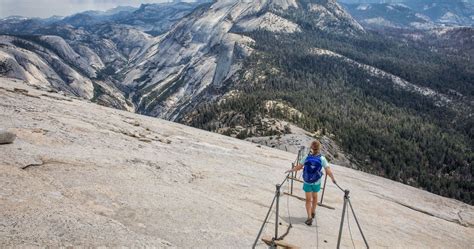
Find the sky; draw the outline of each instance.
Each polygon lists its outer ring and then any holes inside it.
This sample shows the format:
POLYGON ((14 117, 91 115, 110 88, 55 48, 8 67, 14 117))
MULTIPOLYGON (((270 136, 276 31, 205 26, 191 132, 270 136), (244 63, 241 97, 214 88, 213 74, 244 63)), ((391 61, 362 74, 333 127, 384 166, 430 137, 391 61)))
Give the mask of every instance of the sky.
MULTIPOLYGON (((0 18, 16 15, 28 17, 37 17, 46 18, 54 15, 65 16, 88 10, 107 10, 121 5, 124 6, 138 6, 143 3, 167 2, 172 0, 0 0, 0 18)), ((355 2, 359 1, 364 2, 378 2, 383 0, 337 0, 343 2, 355 2)), ((400 0, 384 0, 386 1, 402 1, 400 0)), ((453 1, 451 0, 435 0, 438 1, 453 1)), ((474 2, 474 0, 466 0, 464 1, 474 2)))
POLYGON ((50 17, 54 15, 65 16, 88 10, 107 10, 121 5, 124 6, 138 6, 142 3, 146 3, 167 2, 167 0, 0 0, 0 18, 15 15, 30 17, 42 17, 40 18, 50 17))

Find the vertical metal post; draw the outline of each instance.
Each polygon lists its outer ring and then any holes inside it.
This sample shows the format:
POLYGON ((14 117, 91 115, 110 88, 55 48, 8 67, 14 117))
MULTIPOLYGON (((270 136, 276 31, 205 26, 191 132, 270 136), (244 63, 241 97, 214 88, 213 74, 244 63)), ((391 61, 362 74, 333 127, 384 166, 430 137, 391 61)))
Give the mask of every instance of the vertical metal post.
POLYGON ((267 222, 267 218, 268 219, 271 212, 276 199, 276 195, 275 195, 269 208, 263 223, 256 238, 252 247, 252 249, 255 249, 257 243, 267 222))
POLYGON ((305 150, 305 146, 301 146, 300 149, 299 153, 298 164, 300 162, 304 155, 305 150))
POLYGON ((341 248, 340 247, 340 244, 342 236, 342 232, 344 223, 344 219, 346 210, 347 203, 349 200, 349 190, 345 190, 344 193, 345 193, 344 198, 344 202, 343 207, 341 220, 339 233, 337 245, 337 249, 341 248))
MULTIPOLYGON (((291 177, 290 181, 291 179, 290 188, 290 194, 293 195, 293 187, 295 175, 295 172, 293 172, 291 173, 291 177)), ((294 169, 295 165, 296 164, 292 164, 292 169, 294 169)))
POLYGON ((278 239, 278 235, 279 217, 279 205, 280 191, 281 185, 277 184, 276 187, 276 210, 275 227, 275 233, 274 240, 276 240, 278 239))
POLYGON ((321 198, 320 204, 324 203, 323 202, 324 195, 326 188, 327 178, 327 174, 325 174, 324 184, 322 193, 321 198))

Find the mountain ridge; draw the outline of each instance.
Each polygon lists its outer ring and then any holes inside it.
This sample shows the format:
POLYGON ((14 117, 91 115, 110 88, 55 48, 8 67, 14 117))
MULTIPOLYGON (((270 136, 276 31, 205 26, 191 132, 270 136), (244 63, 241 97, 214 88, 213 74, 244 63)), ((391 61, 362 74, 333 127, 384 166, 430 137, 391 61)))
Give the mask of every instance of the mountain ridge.
MULTIPOLYGON (((174 91, 184 88, 179 84, 180 80, 184 80, 191 89, 185 87, 185 92, 179 93, 175 92, 178 96, 168 102, 160 98, 163 104, 157 103, 152 105, 153 108, 157 104, 162 105, 172 110, 178 110, 178 113, 170 113, 166 111, 162 115, 163 109, 159 106, 157 110, 149 110, 150 104, 147 100, 144 113, 139 105, 139 112, 174 120, 178 118, 179 111, 194 101, 206 87, 219 88, 222 82, 230 78, 235 71, 239 70, 241 59, 249 56, 251 52, 249 45, 253 41, 239 33, 256 31, 258 26, 263 30, 287 33, 298 32, 300 28, 282 15, 280 10, 308 8, 316 13, 321 12, 323 16, 321 20, 316 20, 317 26, 322 29, 335 25, 331 30, 337 30, 353 32, 359 32, 364 29, 348 16, 335 1, 308 1, 306 6, 300 6, 293 0, 285 0, 271 1, 267 0, 258 3, 243 1, 218 1, 208 8, 204 6, 198 12, 177 24, 163 40, 159 42, 158 53, 152 55, 159 60, 156 67, 166 67, 165 75, 160 75, 160 71, 155 77, 153 72, 132 69, 126 81, 133 81, 134 78, 146 83, 142 78, 145 74, 149 79, 156 77, 151 83, 157 85, 159 92, 162 86, 177 87, 174 91), (206 65, 206 72, 197 72, 198 77, 204 77, 209 71, 209 66, 212 75, 208 75, 207 78, 199 78, 199 83, 185 74, 181 74, 181 70, 187 70, 191 66, 187 60, 179 57, 187 53, 193 54, 192 61, 198 60, 199 56, 209 57, 210 64, 206 65), (185 64, 169 66, 164 63, 173 64, 172 60, 167 60, 168 56, 174 59, 183 60, 185 64), (273 23, 271 27, 267 25, 261 25, 266 22, 265 18, 271 18, 279 23, 273 23), (199 47, 206 43, 205 49, 215 46, 216 52, 204 50, 200 52, 199 47), (199 29, 199 36, 191 38, 182 35, 192 33, 199 29), (184 96, 194 96, 177 103, 174 99, 184 96), (342 18, 340 22, 349 25, 343 29, 338 26, 339 18, 342 18), (143 75, 134 75, 133 71, 141 71, 143 75), (240 32, 232 33, 235 26, 240 32), (175 45, 179 44, 178 47, 170 48, 170 44, 175 45), (248 28, 242 29, 242 21, 248 28), (216 27, 216 20, 221 20, 216 27), (205 20, 212 17, 213 21, 205 20), (330 21, 321 23, 322 20, 330 21), (317 8, 312 10, 312 6, 317 8), (198 26, 202 24, 207 26, 198 26)), ((152 59, 145 57, 143 63, 156 64, 152 59)), ((192 70, 200 71, 198 67, 192 70)), ((168 92, 165 97, 171 97, 168 92)))

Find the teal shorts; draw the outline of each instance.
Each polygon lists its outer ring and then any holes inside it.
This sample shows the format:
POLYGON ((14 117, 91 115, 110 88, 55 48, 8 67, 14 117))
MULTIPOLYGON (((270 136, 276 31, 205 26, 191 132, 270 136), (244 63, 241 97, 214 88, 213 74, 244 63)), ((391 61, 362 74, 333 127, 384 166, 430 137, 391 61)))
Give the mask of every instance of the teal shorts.
POLYGON ((319 192, 321 188, 321 184, 320 183, 316 184, 311 184, 305 183, 304 182, 303 187, 304 192, 319 192))

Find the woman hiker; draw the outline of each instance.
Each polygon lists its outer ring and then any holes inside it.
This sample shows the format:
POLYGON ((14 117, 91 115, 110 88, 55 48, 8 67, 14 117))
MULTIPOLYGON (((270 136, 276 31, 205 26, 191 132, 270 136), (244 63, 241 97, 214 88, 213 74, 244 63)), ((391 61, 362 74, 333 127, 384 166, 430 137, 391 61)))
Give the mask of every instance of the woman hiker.
POLYGON ((311 152, 304 158, 299 162, 297 166, 290 170, 286 171, 286 173, 295 172, 304 169, 303 174, 303 181, 304 179, 303 189, 305 193, 306 201, 307 220, 305 222, 308 226, 312 226, 312 221, 315 216, 316 209, 318 200, 318 193, 321 188, 321 181, 323 174, 323 167, 327 175, 331 178, 334 183, 336 183, 334 176, 331 170, 325 157, 320 154, 321 145, 319 141, 315 141, 311 143, 311 152))

